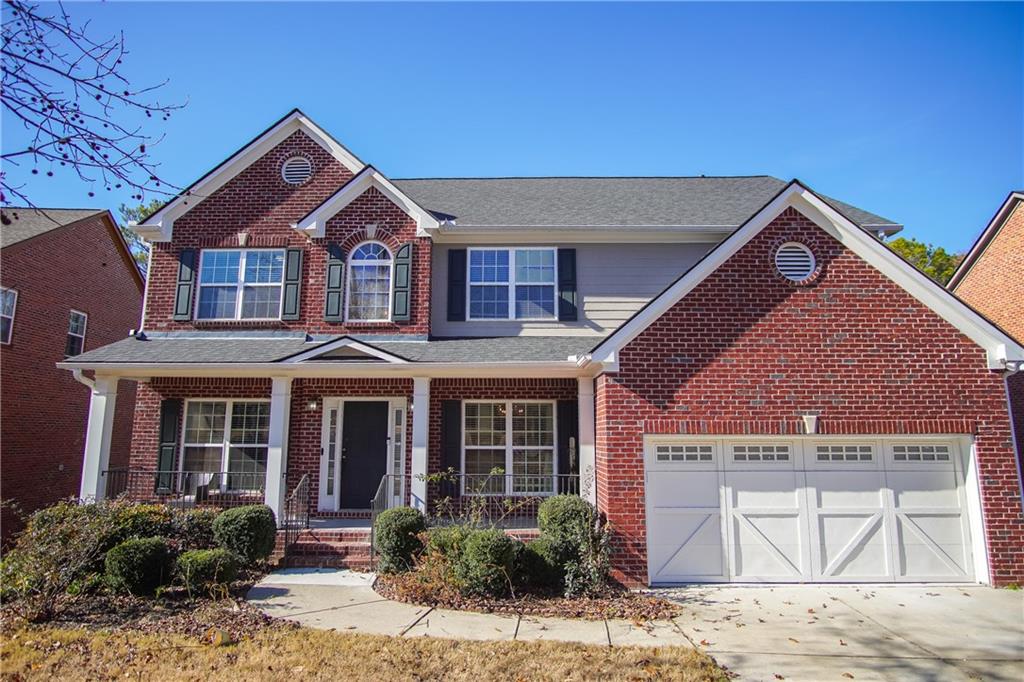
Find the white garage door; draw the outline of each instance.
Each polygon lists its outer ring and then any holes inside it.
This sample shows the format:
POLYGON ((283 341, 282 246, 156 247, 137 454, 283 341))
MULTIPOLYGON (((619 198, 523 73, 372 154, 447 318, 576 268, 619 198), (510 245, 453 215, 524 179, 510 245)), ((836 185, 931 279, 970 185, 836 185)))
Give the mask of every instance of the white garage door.
POLYGON ((782 439, 666 440, 653 436, 646 445, 646 468, 649 576, 652 583, 719 581, 754 582, 801 582, 968 581, 974 578, 958 443, 952 440, 883 438, 847 440, 802 438, 782 439))

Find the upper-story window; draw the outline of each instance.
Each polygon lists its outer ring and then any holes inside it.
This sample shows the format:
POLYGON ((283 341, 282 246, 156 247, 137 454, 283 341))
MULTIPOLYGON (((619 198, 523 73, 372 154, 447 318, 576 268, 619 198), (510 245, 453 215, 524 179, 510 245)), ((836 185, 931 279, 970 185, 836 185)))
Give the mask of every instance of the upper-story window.
POLYGON ((13 331, 13 327, 17 298, 17 290, 6 288, 0 288, 0 343, 10 345, 13 331))
POLYGON ((199 274, 199 293, 196 306, 196 318, 202 320, 280 319, 285 255, 285 251, 280 249, 250 249, 246 250, 202 250, 199 274))
POLYGON ((83 352, 87 323, 87 314, 73 309, 70 313, 68 333, 66 340, 65 355, 69 357, 78 355, 83 352))
POLYGON ((366 322, 385 322, 390 320, 393 263, 392 254, 384 245, 377 242, 367 242, 354 249, 349 259, 349 275, 346 304, 346 318, 351 321, 366 322))
POLYGON ((556 250, 552 248, 520 248, 516 249, 469 249, 469 320, 513 319, 522 320, 554 319, 556 315, 556 250))

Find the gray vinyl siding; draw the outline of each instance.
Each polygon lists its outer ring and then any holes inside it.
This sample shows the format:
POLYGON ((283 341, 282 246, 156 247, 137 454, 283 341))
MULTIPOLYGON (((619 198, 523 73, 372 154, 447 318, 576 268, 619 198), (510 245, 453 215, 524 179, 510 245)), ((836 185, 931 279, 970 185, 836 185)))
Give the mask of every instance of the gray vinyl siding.
POLYGON ((577 287, 581 308, 580 318, 577 322, 541 321, 477 321, 451 322, 446 319, 448 248, 467 248, 463 245, 434 244, 432 255, 431 331, 434 336, 605 335, 617 327, 690 267, 713 247, 712 243, 655 244, 563 244, 558 246, 577 249, 577 287))

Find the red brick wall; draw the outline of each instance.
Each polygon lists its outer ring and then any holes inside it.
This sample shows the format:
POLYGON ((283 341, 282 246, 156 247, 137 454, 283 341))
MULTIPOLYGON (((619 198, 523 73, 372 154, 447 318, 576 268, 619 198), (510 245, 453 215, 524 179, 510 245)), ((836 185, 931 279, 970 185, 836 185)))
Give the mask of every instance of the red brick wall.
POLYGON ((955 289, 957 295, 1019 340, 1024 340, 1024 316, 1021 312, 1021 303, 1024 299, 1024 202, 1018 202, 1016 207, 955 289))
POLYGON ((689 433, 794 433, 801 414, 819 414, 821 433, 881 433, 972 431, 975 435, 993 581, 1000 584, 1024 580, 1024 525, 1002 376, 987 369, 985 353, 958 331, 794 210, 790 208, 619 353, 620 372, 600 377, 597 383, 597 441, 598 501, 618 531, 614 563, 620 578, 635 585, 646 581, 646 550, 642 434, 646 431, 689 433), (807 286, 793 286, 774 273, 774 247, 791 239, 811 246, 821 267, 818 276, 807 286))
MULTIPOLYGON (((103 218, 98 217, 79 222, 3 248, 0 284, 19 291, 11 345, 0 346, 0 380, 2 384, 0 494, 4 500, 15 500, 24 511, 31 511, 79 493, 85 433, 90 396, 88 388, 75 381, 69 372, 54 366, 63 359, 71 308, 88 314, 85 351, 122 339, 139 324, 142 296, 138 285, 103 218)), ((125 382, 119 385, 111 463, 127 463, 135 385, 125 382)), ((16 516, 5 507, 1 521, 4 540, 20 527, 16 516)))
POLYGON ((309 240, 290 226, 323 202, 351 178, 352 174, 306 135, 298 131, 174 222, 172 242, 154 244, 145 325, 146 330, 250 328, 292 329, 318 333, 429 333, 430 239, 416 237, 416 221, 372 187, 327 223, 326 238, 309 240), (239 248, 237 234, 243 231, 249 235, 246 247, 304 248, 300 319, 292 322, 176 322, 172 320, 178 265, 178 253, 185 248, 239 248), (413 268, 411 321, 394 324, 354 324, 330 323, 323 321, 327 250, 328 243, 344 243, 347 252, 366 238, 365 226, 377 224, 376 238, 393 250, 402 243, 415 241, 413 268), (280 163, 296 154, 304 154, 313 161, 314 176, 298 187, 281 180, 280 163))

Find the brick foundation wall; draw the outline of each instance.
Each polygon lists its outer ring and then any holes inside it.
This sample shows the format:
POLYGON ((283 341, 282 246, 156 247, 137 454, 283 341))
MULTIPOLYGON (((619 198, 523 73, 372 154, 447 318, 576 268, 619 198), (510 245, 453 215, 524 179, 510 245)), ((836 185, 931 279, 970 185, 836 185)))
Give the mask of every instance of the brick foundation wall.
MULTIPOLYGON (((89 389, 73 379, 71 373, 54 365, 63 360, 71 308, 88 314, 85 347, 86 351, 123 339, 139 324, 142 293, 115 241, 112 229, 99 215, 3 248, 0 284, 18 292, 11 344, 0 346, 0 382, 2 386, 2 409, 0 413, 0 497, 15 501, 26 513, 79 494, 85 434, 90 396, 89 389)), ((123 382, 118 389, 111 462, 127 463, 135 386, 123 382)), ((0 521, 4 542, 21 527, 19 517, 5 506, 0 521)))
MULTIPOLYGON (((296 132, 174 222, 172 242, 154 244, 144 328, 151 331, 248 328, 296 330, 322 334, 364 333, 429 333, 430 257, 430 238, 416 238, 416 222, 375 188, 370 188, 327 223, 325 239, 308 239, 291 226, 343 186, 353 175, 303 132, 296 132), (302 248, 304 252, 299 320, 288 322, 175 322, 172 318, 180 250, 187 248, 239 248, 237 234, 249 234, 245 248, 265 247, 302 248), (324 321, 327 245, 333 243, 343 244, 347 253, 367 238, 366 225, 377 225, 375 240, 385 243, 393 252, 402 243, 414 242, 410 322, 377 324, 343 324, 324 321), (280 172, 281 162, 299 153, 312 160, 314 175, 305 183, 295 186, 283 182, 280 172)), ((198 296, 198 287, 194 287, 193 297, 198 296)))
POLYGON ((646 582, 646 542, 642 435, 645 430, 662 433, 795 433, 802 414, 819 414, 821 433, 910 433, 955 431, 975 435, 992 578, 996 584, 1024 581, 1024 522, 1002 375, 987 370, 985 354, 966 337, 796 211, 790 208, 619 353, 620 372, 598 378, 596 389, 598 500, 617 532, 614 563, 617 578, 634 585, 646 582), (799 287, 780 278, 773 266, 774 248, 790 239, 807 244, 815 254, 820 270, 811 283, 799 287))

